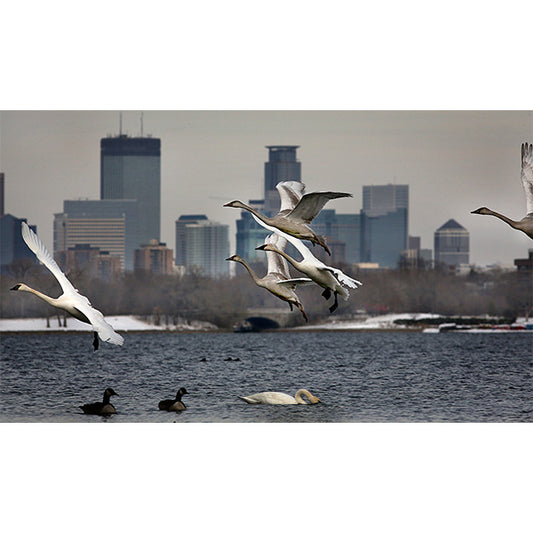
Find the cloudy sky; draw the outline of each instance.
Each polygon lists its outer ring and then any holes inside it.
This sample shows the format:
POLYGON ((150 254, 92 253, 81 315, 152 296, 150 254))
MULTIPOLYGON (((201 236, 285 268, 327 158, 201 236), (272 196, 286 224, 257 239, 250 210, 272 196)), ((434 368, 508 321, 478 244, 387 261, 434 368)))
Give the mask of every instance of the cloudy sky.
MULTIPOLYGON (((422 238, 422 248, 433 248, 433 232, 452 217, 470 231, 471 262, 481 265, 496 263, 512 264, 514 258, 527 256, 527 249, 533 244, 529 238, 495 219, 469 214, 472 209, 485 205, 519 220, 525 213, 525 201, 520 178, 520 146, 523 141, 533 142, 533 113, 529 111, 243 111, 158 111, 143 111, 144 133, 161 138, 162 241, 175 248, 174 221, 182 214, 204 213, 213 220, 228 224, 234 245, 235 221, 240 211, 221 208, 223 203, 235 199, 261 198, 263 193, 264 162, 269 158, 265 145, 279 144, 299 145, 298 156, 302 164, 302 178, 309 190, 333 190, 351 192, 355 198, 335 201, 328 205, 341 213, 354 213, 361 209, 362 185, 408 184, 410 191, 409 233, 422 238)), ((99 198, 100 138, 119 132, 119 110, 55 111, 11 111, 0 113, 1 157, 0 170, 6 174, 6 211, 37 225, 44 242, 52 249, 52 216, 62 211, 65 199, 99 198)), ((122 111, 122 131, 130 135, 140 135, 141 111, 122 111)))

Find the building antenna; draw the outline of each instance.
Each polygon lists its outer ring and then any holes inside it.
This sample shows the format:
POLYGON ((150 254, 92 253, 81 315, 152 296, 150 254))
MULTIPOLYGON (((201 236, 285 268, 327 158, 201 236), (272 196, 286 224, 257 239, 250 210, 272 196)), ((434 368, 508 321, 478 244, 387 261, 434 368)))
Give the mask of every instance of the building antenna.
POLYGON ((119 135, 122 136, 122 112, 120 112, 119 115, 119 135))
POLYGON ((143 112, 141 112, 140 119, 141 135, 142 138, 143 136, 143 112))

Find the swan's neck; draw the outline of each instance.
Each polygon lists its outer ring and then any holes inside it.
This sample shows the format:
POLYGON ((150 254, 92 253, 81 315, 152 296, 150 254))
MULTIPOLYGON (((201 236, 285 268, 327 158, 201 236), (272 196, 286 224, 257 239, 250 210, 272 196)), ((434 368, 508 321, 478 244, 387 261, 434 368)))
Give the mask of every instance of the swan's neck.
POLYGON ((259 284, 259 279, 258 277, 249 265, 243 260, 239 261, 246 269, 250 275, 255 284, 259 284))
POLYGON ((272 247, 271 251, 275 253, 277 253, 283 257, 294 267, 299 270, 300 270, 300 262, 297 261, 292 257, 286 253, 286 252, 275 247, 272 247))
POLYGON ((310 402, 312 402, 312 396, 307 390, 303 389, 301 389, 296 393, 295 398, 298 404, 306 404, 305 400, 302 397, 302 395, 305 395, 310 402))
POLYGON ((509 218, 504 215, 494 211, 490 210, 486 213, 486 214, 494 216, 500 219, 505 222, 512 227, 516 229, 522 229, 519 221, 515 221, 509 218))
POLYGON ((27 292, 29 292, 40 298, 51 305, 55 307, 58 307, 57 303, 57 299, 50 297, 49 296, 26 285, 22 285, 19 290, 27 292))

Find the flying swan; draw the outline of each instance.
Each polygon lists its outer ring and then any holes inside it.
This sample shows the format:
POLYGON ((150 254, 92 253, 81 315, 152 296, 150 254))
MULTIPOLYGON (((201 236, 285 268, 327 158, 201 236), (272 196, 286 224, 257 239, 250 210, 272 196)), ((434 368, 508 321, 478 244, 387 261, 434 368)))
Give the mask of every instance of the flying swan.
POLYGON ((53 298, 34 289, 22 283, 17 283, 11 290, 30 292, 56 308, 64 310, 77 319, 92 326, 94 331, 94 338, 93 342, 94 350, 98 349, 99 344, 98 337, 104 341, 117 345, 122 345, 124 341, 123 337, 114 331, 113 327, 105 321, 103 314, 92 306, 88 298, 80 294, 72 285, 37 235, 36 235, 23 220, 22 225, 22 236, 29 248, 33 251, 40 262, 46 266, 55 277, 63 289, 63 294, 57 298, 53 298))
POLYGON ((249 396, 239 397, 242 400, 250 404, 288 405, 301 404, 308 405, 306 401, 301 396, 305 396, 312 405, 322 401, 305 389, 301 389, 296 392, 294 397, 288 394, 277 392, 270 392, 272 391, 257 393, 249 396))
POLYGON ((283 199, 295 194, 294 189, 288 189, 282 184, 299 182, 281 182, 276 185, 282 199, 282 207, 278 213, 273 217, 268 217, 252 208, 252 207, 238 200, 235 200, 224 205, 224 207, 231 207, 244 209, 252 214, 256 219, 260 219, 270 227, 274 227, 299 239, 308 240, 323 247, 330 256, 331 254, 323 236, 316 234, 308 225, 317 215, 328 201, 332 199, 347 197, 352 197, 352 194, 339 192, 316 192, 304 194, 299 199, 295 206, 291 209, 285 209, 283 205, 283 199))
MULTIPOLYGON (((306 278, 290 278, 288 265, 285 259, 281 256, 275 253, 267 252, 267 274, 260 279, 244 259, 237 255, 230 256, 227 260, 236 262, 241 264, 246 268, 255 284, 267 290, 272 294, 282 300, 288 302, 291 312, 293 309, 293 305, 299 309, 306 321, 308 321, 307 315, 295 291, 297 286, 313 283, 312 279, 306 278)), ((275 234, 271 234, 265 238, 265 242, 273 245, 277 245, 284 249, 286 243, 286 239, 275 234)))
POLYGON ((525 217, 517 221, 511 219, 486 207, 481 207, 471 212, 472 214, 490 215, 494 216, 502 220, 514 228, 523 232, 533 240, 533 144, 523 143, 521 146, 521 179, 526 198, 527 213, 525 217))
POLYGON ((282 250, 268 243, 260 246, 256 249, 274 252, 282 256, 293 266, 298 270, 305 274, 313 281, 324 289, 322 295, 326 300, 330 298, 332 292, 334 296, 334 302, 329 309, 331 313, 337 309, 338 305, 338 294, 346 300, 349 298, 349 293, 346 287, 355 289, 363 283, 348 276, 339 269, 326 265, 314 256, 310 250, 302 241, 282 232, 278 229, 274 227, 270 227, 260 219, 252 215, 260 225, 274 232, 288 240, 300 253, 303 259, 301 261, 297 261, 282 250))

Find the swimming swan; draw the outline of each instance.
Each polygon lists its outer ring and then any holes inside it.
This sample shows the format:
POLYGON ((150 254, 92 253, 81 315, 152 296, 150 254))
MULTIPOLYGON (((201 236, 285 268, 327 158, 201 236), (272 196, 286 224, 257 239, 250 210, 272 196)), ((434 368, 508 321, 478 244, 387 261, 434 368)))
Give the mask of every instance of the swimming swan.
POLYGON ((348 276, 339 269, 326 265, 314 256, 309 248, 301 241, 287 234, 282 234, 278 228, 268 226, 261 220, 252 215, 260 225, 275 232, 279 235, 283 236, 299 251, 303 258, 301 261, 297 261, 282 250, 277 248, 271 244, 263 244, 256 249, 274 252, 282 256, 298 270, 305 274, 318 285, 324 288, 322 295, 325 299, 329 299, 333 291, 334 297, 334 304, 329 308, 330 312, 334 312, 338 306, 338 294, 347 301, 349 294, 345 287, 356 288, 363 283, 348 276))
POLYGON ((175 399, 169 399, 163 400, 159 402, 158 407, 160 410, 173 411, 181 411, 186 409, 186 406, 182 403, 181 399, 184 394, 188 394, 188 391, 183 387, 178 390, 175 399))
MULTIPOLYGON (((237 255, 230 256, 227 260, 236 262, 241 264, 246 268, 255 284, 267 290, 272 294, 282 300, 287 302, 292 312, 294 305, 299 309, 306 321, 308 321, 307 315, 295 291, 297 286, 314 282, 308 278, 289 278, 289 272, 288 265, 284 258, 277 254, 268 252, 267 255, 267 274, 260 279, 244 259, 237 255)), ((282 240, 286 243, 285 239, 275 234, 271 234, 265 238, 265 243, 281 243, 283 248, 285 245, 282 240)))
MULTIPOLYGON (((231 207, 244 209, 270 226, 275 227, 299 239, 308 240, 323 247, 330 256, 331 254, 323 236, 316 234, 308 225, 316 216, 328 201, 332 199, 347 197, 352 197, 352 194, 339 192, 315 192, 303 194, 293 209, 282 209, 273 217, 268 217, 257 211, 251 207, 238 200, 235 200, 224 205, 224 207, 231 207)), ((289 194, 293 193, 294 189, 288 190, 278 183, 277 187, 282 199, 287 198, 289 194)))
POLYGON ((92 325, 94 332, 93 346, 96 351, 99 345, 98 337, 104 341, 121 346, 124 341, 123 337, 114 331, 111 325, 105 321, 103 314, 92 306, 88 298, 80 294, 72 285, 37 235, 36 235, 23 220, 22 225, 22 236, 27 245, 35 254, 41 263, 45 265, 55 277, 63 289, 63 294, 57 298, 50 297, 22 283, 15 285, 11 290, 30 292, 56 308, 62 309, 78 320, 92 325))
POLYGON ((472 214, 491 215, 501 219, 515 229, 520 230, 533 239, 533 144, 523 143, 521 146, 521 178, 526 198, 527 213, 525 217, 517 221, 512 220, 505 216, 486 207, 481 207, 471 212, 472 214))
POLYGON ((321 402, 321 400, 313 395, 305 389, 299 389, 294 397, 284 393, 278 392, 263 392, 239 398, 250 404, 288 405, 301 404, 308 405, 306 401, 301 396, 305 396, 311 404, 315 404, 321 402))
POLYGON ((96 402, 83 405, 79 406, 85 414, 92 414, 104 416, 116 413, 116 409, 110 402, 110 397, 114 395, 118 395, 112 388, 108 388, 104 391, 103 402, 96 402))

